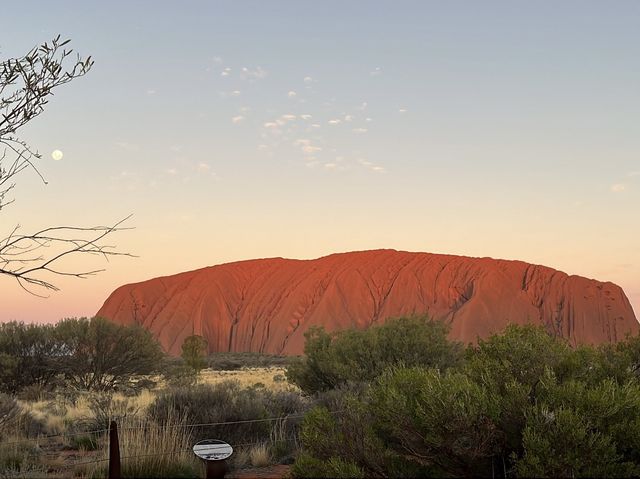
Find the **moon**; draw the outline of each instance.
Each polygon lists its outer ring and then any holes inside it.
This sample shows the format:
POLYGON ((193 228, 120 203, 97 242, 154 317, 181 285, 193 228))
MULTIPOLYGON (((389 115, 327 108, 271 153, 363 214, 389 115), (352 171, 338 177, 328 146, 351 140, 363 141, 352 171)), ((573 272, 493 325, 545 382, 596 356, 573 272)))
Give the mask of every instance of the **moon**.
POLYGON ((52 159, 56 161, 58 161, 62 159, 63 157, 63 152, 59 150, 55 149, 51 154, 52 159))

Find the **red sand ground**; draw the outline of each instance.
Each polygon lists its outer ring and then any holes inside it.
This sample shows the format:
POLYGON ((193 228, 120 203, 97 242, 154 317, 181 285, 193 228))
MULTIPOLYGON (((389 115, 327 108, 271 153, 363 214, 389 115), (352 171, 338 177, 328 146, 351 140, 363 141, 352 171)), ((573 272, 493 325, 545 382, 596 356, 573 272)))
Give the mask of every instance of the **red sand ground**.
POLYGON ((627 333, 638 334, 639 325, 628 300, 621 288, 614 284, 565 274, 547 267, 514 261, 385 250, 375 250, 330 255, 316 260, 262 259, 230 263, 123 286, 113 292, 97 314, 122 324, 139 323, 151 331, 169 353, 179 355, 183 339, 194 332, 203 335, 209 342, 210 351, 249 351, 280 354, 298 354, 303 351, 304 333, 310 326, 321 325, 330 330, 367 327, 392 317, 425 313, 450 325, 450 338, 471 343, 500 330, 510 323, 531 323, 544 325, 549 331, 566 338, 573 344, 615 342, 624 338, 627 333))

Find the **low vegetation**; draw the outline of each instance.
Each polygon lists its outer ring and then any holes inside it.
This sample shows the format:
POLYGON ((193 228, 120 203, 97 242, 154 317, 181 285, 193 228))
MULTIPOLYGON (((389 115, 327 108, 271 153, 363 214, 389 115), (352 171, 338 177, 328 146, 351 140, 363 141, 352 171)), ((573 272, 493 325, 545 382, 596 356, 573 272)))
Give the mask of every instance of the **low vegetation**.
POLYGON ((14 322, 0 324, 0 391, 8 393, 46 394, 61 386, 90 391, 102 391, 113 390, 134 391, 149 386, 146 376, 157 372, 163 357, 161 348, 148 331, 139 326, 121 326, 101 318, 65 319, 54 325, 27 324, 14 322))
MULTIPOLYGON (((455 358, 444 362, 438 359, 431 364, 421 364, 405 349, 389 360, 381 372, 380 362, 370 362, 374 333, 310 334, 306 359, 296 365, 289 377, 308 390, 318 390, 318 384, 345 384, 349 381, 361 381, 366 384, 355 390, 345 387, 331 399, 334 405, 342 405, 338 414, 322 403, 310 411, 303 422, 300 434, 303 450, 292 469, 296 477, 418 477, 471 476, 511 477, 634 477, 640 475, 640 384, 638 380, 639 340, 636 336, 616 345, 572 348, 560 339, 551 337, 542 328, 511 326, 504 333, 467 347, 461 360, 457 354, 437 354, 436 358, 455 358), (350 358, 357 363, 351 371, 360 371, 359 375, 346 376, 340 362, 344 357, 345 337, 351 344, 350 358), (318 347, 318 337, 323 338, 322 347, 318 347)), ((402 321, 379 328, 392 330, 404 323, 408 337, 419 337, 423 328, 431 329, 432 334, 444 336, 445 332, 427 321, 402 321)))
POLYGON ((454 476, 529 477, 534 476, 587 477, 600 476, 633 477, 640 475, 640 338, 634 337, 614 345, 572 347, 538 327, 514 326, 477 344, 465 346, 447 339, 447 327, 424 318, 400 318, 366 330, 328 333, 319 328, 308 331, 304 357, 286 358, 245 353, 217 353, 204 358, 198 340, 193 341, 197 367, 182 358, 163 359, 151 337, 140 329, 117 326, 100 319, 66 320, 56 325, 34 326, 12 323, 0 326, 0 360, 3 364, 0 400, 0 477, 103 477, 106 473, 107 427, 112 419, 119 424, 124 477, 193 477, 202 475, 202 465, 190 450, 195 441, 216 437, 234 445, 231 468, 256 468, 278 463, 291 464, 293 477, 433 477, 454 476), (125 358, 124 365, 110 366, 118 354, 125 358))

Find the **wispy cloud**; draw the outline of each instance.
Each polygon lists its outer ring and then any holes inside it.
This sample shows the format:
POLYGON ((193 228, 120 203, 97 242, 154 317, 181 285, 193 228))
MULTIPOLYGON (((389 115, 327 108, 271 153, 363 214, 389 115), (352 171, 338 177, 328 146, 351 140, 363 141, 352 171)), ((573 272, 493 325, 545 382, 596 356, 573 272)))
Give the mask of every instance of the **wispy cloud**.
POLYGON ((355 133, 365 133, 369 130, 365 128, 354 128, 352 131, 355 133))
POLYGON ((382 74, 382 70, 380 67, 376 67, 369 73, 371 77, 372 76, 378 76, 382 74))
POLYGON ((619 183, 611 186, 611 191, 615 193, 619 193, 625 191, 627 185, 619 183))
POLYGON ((401 108, 397 111, 400 113, 406 113, 408 110, 405 108, 401 108))
POLYGON ((339 119, 332 119, 328 121, 328 124, 332 125, 336 125, 341 123, 341 120, 339 119))
POLYGON ((363 158, 358 158, 357 162, 364 167, 370 170, 379 173, 383 173, 387 170, 383 167, 375 164, 363 158))
POLYGON ((626 176, 631 177, 640 176, 640 171, 634 171, 632 172, 631 172, 626 176))
POLYGON ((298 94, 294 91, 292 90, 288 92, 287 95, 290 98, 295 98, 297 95, 298 94))
POLYGON ((241 91, 237 90, 235 90, 231 92, 231 96, 237 97, 241 95, 241 91))
POLYGON ((251 80, 253 81, 263 79, 267 76, 268 72, 261 67, 262 66, 258 66, 252 69, 245 67, 241 68, 241 78, 244 80, 251 80))
POLYGON ((245 117, 241 115, 238 115, 231 118, 232 123, 237 124, 241 123, 245 118, 245 117))
POLYGON ((311 76, 308 76, 304 77, 303 81, 305 84, 309 84, 313 83, 313 78, 311 76))
POLYGON ((220 76, 225 77, 230 76, 230 75, 232 71, 230 67, 225 67, 227 68, 224 68, 220 75, 220 76))
POLYGON ((294 145, 300 148, 305 155, 311 155, 316 153, 322 151, 322 148, 311 143, 313 142, 309 139, 299 139, 294 142, 294 145))

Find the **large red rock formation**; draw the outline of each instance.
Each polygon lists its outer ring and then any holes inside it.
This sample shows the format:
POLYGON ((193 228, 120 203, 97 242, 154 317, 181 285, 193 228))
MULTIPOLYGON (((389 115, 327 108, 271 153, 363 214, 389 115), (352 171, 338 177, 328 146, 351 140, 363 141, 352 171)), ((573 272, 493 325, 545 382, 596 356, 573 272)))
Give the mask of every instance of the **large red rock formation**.
POLYGON ((624 291, 615 284, 565 274, 547 267, 513 261, 388 250, 377 250, 332 255, 313 260, 261 259, 225 264, 123 286, 114 291, 97 314, 122 324, 140 323, 151 331, 170 354, 179 354, 185 337, 194 333, 203 335, 209 342, 210 351, 251 351, 282 354, 297 354, 303 351, 304 333, 310 326, 321 325, 330 330, 367 327, 401 315, 426 314, 451 326, 450 337, 469 343, 499 331, 509 324, 540 323, 550 332, 567 338, 572 344, 613 342, 623 339, 627 333, 637 334, 639 325, 624 291))

